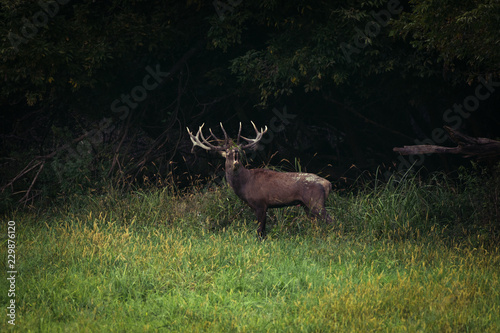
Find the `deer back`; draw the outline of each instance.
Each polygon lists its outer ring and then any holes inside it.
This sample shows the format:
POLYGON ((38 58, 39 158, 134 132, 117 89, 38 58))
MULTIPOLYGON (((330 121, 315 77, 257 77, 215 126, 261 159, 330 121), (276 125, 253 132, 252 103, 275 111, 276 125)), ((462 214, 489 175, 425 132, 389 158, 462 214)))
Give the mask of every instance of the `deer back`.
POLYGON ((230 185, 238 196, 252 206, 265 204, 268 207, 279 207, 302 203, 307 205, 312 202, 319 201, 323 202, 330 191, 331 187, 331 183, 324 179, 316 175, 307 173, 281 172, 265 169, 253 169, 249 170, 242 167, 236 173, 226 172, 226 176, 230 185))

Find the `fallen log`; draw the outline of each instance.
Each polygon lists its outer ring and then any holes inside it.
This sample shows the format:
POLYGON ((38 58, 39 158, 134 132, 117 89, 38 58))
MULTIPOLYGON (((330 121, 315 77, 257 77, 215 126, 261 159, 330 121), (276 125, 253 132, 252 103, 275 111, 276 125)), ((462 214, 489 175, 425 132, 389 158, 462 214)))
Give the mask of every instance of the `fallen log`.
POLYGON ((432 153, 445 154, 460 154, 466 157, 490 158, 500 156, 500 141, 484 138, 474 138, 461 133, 445 125, 444 128, 450 137, 457 145, 456 147, 446 147, 435 145, 418 145, 399 147, 393 148, 393 151, 398 152, 403 155, 434 154, 432 153))

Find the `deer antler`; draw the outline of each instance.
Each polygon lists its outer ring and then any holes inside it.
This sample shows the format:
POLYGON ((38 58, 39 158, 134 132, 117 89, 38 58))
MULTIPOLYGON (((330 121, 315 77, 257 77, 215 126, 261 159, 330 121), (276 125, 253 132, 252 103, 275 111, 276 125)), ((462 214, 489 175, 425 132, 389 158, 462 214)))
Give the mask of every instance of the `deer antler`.
MULTIPOLYGON (((220 151, 224 151, 228 149, 231 144, 231 140, 228 136, 221 122, 220 125, 224 135, 224 139, 220 139, 214 135, 211 129, 209 129, 210 135, 208 138, 205 138, 202 131, 204 124, 200 125, 198 132, 194 136, 188 127, 187 130, 193 143, 193 147, 198 146, 206 150, 220 151), (207 140, 213 137, 216 141, 223 142, 223 144, 219 146, 213 145, 207 140)), ((241 150, 245 149, 254 148, 259 142, 267 131, 267 126, 259 131, 253 121, 251 121, 252 124, 256 133, 256 139, 251 139, 241 136, 241 121, 240 124, 236 144, 241 150), (240 145, 240 137, 248 142, 246 145, 240 145)))
MULTIPOLYGON (((248 144, 239 147, 243 150, 244 149, 254 148, 259 142, 267 131, 267 127, 266 125, 264 129, 261 128, 260 133, 257 129, 256 125, 251 121, 252 124, 256 133, 256 137, 255 139, 251 139, 241 136, 241 138, 242 138, 248 142, 248 144)), ((239 130, 237 142, 239 142, 241 129, 241 122, 240 125, 240 130, 239 130)))
POLYGON ((224 135, 224 140, 220 139, 214 135, 211 129, 209 129, 210 132, 213 137, 218 141, 223 141, 224 143, 223 147, 225 148, 223 149, 227 149, 229 145, 230 139, 229 139, 225 130, 221 122, 220 125, 224 135))
POLYGON ((211 134, 208 139, 203 136, 202 129, 204 124, 201 125, 196 135, 193 134, 188 127, 186 127, 193 145, 192 151, 196 145, 206 150, 222 151, 226 150, 229 146, 229 140, 226 132, 223 127, 221 122, 221 125, 225 138, 224 140, 219 139, 213 134, 211 129, 209 129, 211 134), (211 144, 208 140, 212 136, 218 141, 224 141, 224 144, 222 146, 218 146, 211 144))

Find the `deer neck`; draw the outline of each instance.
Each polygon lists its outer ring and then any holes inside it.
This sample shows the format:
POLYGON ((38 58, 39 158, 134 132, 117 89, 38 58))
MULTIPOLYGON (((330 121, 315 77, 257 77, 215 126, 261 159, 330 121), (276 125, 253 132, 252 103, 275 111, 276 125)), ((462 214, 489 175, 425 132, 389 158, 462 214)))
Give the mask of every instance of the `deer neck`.
POLYGON ((226 163, 226 179, 237 195, 240 197, 243 189, 247 183, 250 176, 250 171, 243 166, 239 161, 235 161, 231 163, 226 163))

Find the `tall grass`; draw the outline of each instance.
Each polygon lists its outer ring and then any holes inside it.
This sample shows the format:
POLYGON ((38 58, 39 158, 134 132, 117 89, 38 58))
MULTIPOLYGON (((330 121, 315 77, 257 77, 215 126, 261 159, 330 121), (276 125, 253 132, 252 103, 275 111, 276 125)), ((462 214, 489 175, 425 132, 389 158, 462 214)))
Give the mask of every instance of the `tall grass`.
MULTIPOLYGON (((258 241, 254 215, 227 186, 198 188, 180 194, 170 190, 140 190, 127 194, 111 190, 103 195, 70 198, 66 204, 37 211, 16 211, 2 219, 17 222, 17 316, 15 328, 8 324, 5 315, 0 323, 1 331, 39 332, 240 331, 349 331, 500 332, 500 253, 494 210, 475 207, 477 190, 465 181, 458 185, 441 175, 425 182, 413 177, 368 185, 363 190, 340 195, 332 192, 326 207, 337 221, 331 226, 308 219, 300 208, 294 207, 269 212, 269 234, 266 240, 258 241)), ((6 279, 1 280, 0 303, 5 310, 8 300, 6 279)), ((2 236, 2 258, 6 259, 6 238, 2 236)), ((5 259, 1 269, 6 272, 5 259)))

